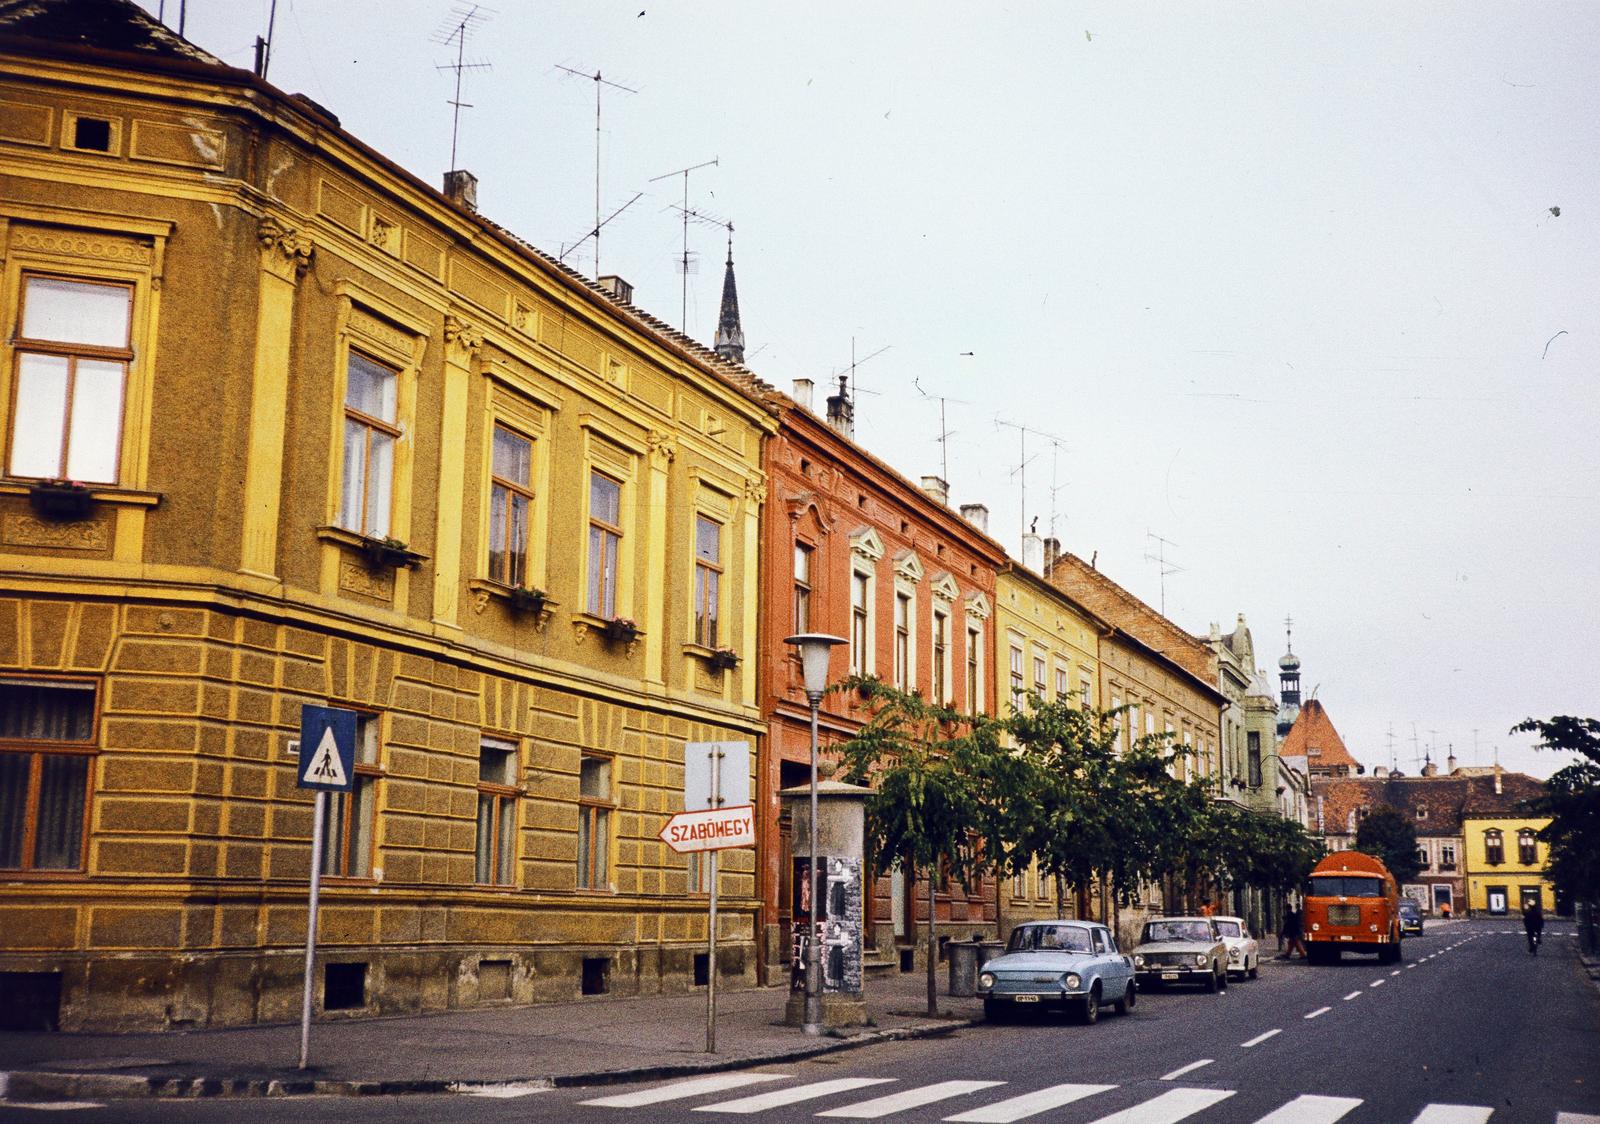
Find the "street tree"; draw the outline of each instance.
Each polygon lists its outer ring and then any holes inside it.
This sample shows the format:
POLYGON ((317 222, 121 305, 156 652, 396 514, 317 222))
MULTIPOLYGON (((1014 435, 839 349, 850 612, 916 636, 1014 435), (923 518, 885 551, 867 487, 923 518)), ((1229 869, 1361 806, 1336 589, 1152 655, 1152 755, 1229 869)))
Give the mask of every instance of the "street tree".
POLYGON ((1527 719, 1513 728, 1514 733, 1530 732, 1539 735, 1535 748, 1575 753, 1586 760, 1577 760, 1557 771, 1547 780, 1547 793, 1526 803, 1527 810, 1551 817, 1551 821, 1538 835, 1550 848, 1549 876, 1559 889, 1580 901, 1600 902, 1600 719, 1559 716, 1544 720, 1527 719))
POLYGON ((1413 880, 1421 868, 1417 855, 1417 842, 1414 826, 1404 814, 1391 806, 1383 805, 1374 809, 1359 823, 1353 849, 1379 858, 1399 884, 1413 880))

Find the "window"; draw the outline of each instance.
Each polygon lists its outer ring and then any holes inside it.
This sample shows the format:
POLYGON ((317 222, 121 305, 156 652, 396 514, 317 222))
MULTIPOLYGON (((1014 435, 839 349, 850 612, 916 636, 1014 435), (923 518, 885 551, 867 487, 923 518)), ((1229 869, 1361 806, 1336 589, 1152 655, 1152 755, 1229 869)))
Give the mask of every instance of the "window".
POLYGON ((912 601, 911 595, 896 591, 894 604, 894 685, 902 690, 911 690, 911 623, 912 601))
POLYGON ((1026 870, 1019 870, 1014 875, 1012 891, 1013 898, 1025 898, 1027 895, 1028 873, 1026 870))
POLYGON ((1518 835, 1519 864, 1526 866, 1534 866, 1538 864, 1536 834, 1530 829, 1522 829, 1518 835))
POLYGON ((811 627, 811 611, 813 548, 796 542, 794 550, 794 631, 798 634, 809 632, 811 627))
POLYGON ((1067 669, 1057 667, 1055 674, 1055 696, 1057 700, 1066 699, 1070 693, 1070 678, 1067 669))
POLYGON ((1419 804, 1416 809, 1416 820, 1421 821, 1428 819, 1428 810, 1426 805, 1419 804))
POLYGON ((83 869, 91 765, 96 747, 96 686, 88 681, 0 679, 0 871, 77 871, 83 869))
POLYGON ((1036 656, 1033 660, 1033 691, 1042 699, 1047 698, 1047 664, 1045 658, 1036 656))
POLYGON ((695 550, 695 595, 694 642, 707 648, 717 648, 719 638, 718 625, 720 591, 722 526, 713 520, 702 515, 696 517, 695 550))
POLYGON ((509 586, 520 587, 528 584, 529 515, 531 506, 532 441, 496 424, 493 431, 491 499, 489 534, 489 578, 509 586))
POLYGON ((609 889, 609 835, 611 811, 614 806, 611 794, 611 779, 612 763, 609 758, 584 755, 580 762, 579 795, 578 882, 579 888, 596 889, 609 889))
POLYGON ((1092 684, 1088 673, 1084 671, 1079 681, 1079 700, 1081 707, 1086 709, 1091 706, 1092 694, 1092 684))
POLYGON ((1251 787, 1259 787, 1263 784, 1262 769, 1261 736, 1258 731, 1250 731, 1246 733, 1248 764, 1248 782, 1251 787))
POLYGON ((1416 857, 1419 867, 1425 869, 1430 865, 1430 857, 1428 851, 1424 848, 1419 846, 1416 852, 1416 857))
POLYGON ((393 504, 395 447, 400 435, 397 420, 398 372, 352 350, 348 355, 345 412, 343 482, 339 524, 346 529, 371 537, 388 538, 393 504))
POLYGON ((1451 870, 1455 869, 1456 861, 1456 854, 1454 844, 1441 844, 1440 870, 1451 870))
POLYGON ((969 625, 966 634, 966 682, 967 708, 969 713, 976 714, 981 710, 983 703, 981 668, 981 647, 982 633, 976 625, 969 625))
POLYGON ((16 370, 12 410, 9 473, 14 476, 110 484, 118 481, 119 446, 126 376, 133 354, 131 345, 132 285, 82 281, 28 274, 22 278, 22 299, 16 337, 16 370))
POLYGON ((1013 707, 1020 707, 1021 701, 1025 691, 1023 668, 1023 652, 1021 648, 1013 646, 1009 651, 1009 669, 1010 687, 1013 707))
POLYGON ((950 701, 949 683, 950 675, 949 661, 950 657, 950 621, 948 612, 936 609, 933 615, 932 688, 932 699, 935 704, 944 705, 950 701))
POLYGON ((1504 863, 1504 850, 1502 832, 1498 829, 1490 829, 1485 832, 1485 843, 1486 863, 1493 865, 1498 865, 1504 863))
POLYGON ((711 864, 709 860, 709 852, 690 852, 687 856, 687 873, 689 893, 709 895, 711 887, 711 864))
POLYGON ((865 675, 870 672, 871 664, 869 653, 870 635, 870 610, 871 580, 870 575, 855 570, 852 574, 851 598, 850 671, 856 675, 865 675))
POLYGON ((1123 704, 1120 696, 1113 694, 1111 698, 1111 708, 1114 714, 1112 721, 1116 723, 1118 738, 1124 750, 1128 748, 1129 742, 1130 716, 1125 713, 1120 713, 1123 704))
POLYGON ((475 855, 476 859, 475 880, 478 884, 513 885, 517 820, 517 753, 515 744, 485 739, 480 748, 475 855))
POLYGON ((356 720, 356 745, 354 787, 350 792, 329 794, 328 816, 323 839, 322 871, 325 876, 361 879, 370 878, 376 818, 376 785, 381 772, 379 765, 380 716, 369 714, 358 714, 356 720))
POLYGON ((609 620, 615 617, 621 535, 621 485, 617 480, 593 470, 590 481, 588 588, 587 611, 609 620))

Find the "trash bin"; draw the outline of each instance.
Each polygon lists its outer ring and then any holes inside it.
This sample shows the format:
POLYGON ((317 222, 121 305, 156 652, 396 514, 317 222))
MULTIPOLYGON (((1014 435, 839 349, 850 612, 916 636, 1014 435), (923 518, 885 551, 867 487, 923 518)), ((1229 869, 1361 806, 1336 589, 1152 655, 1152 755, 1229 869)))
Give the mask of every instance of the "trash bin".
POLYGON ((1004 942, 996 940, 984 940, 976 942, 978 946, 976 968, 981 969, 985 963, 1001 955, 1005 947, 1004 942))
POLYGON ((976 995, 976 980, 980 942, 951 942, 947 944, 949 972, 947 994, 953 997, 968 997, 976 995))

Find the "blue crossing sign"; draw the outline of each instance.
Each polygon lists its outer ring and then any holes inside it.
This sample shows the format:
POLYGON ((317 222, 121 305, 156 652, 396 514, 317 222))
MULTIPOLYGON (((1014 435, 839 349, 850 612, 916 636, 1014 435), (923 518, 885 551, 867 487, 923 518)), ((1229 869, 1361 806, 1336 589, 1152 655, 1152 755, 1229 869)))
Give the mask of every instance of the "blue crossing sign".
POLYGON ((302 709, 297 783, 300 788, 345 792, 353 789, 356 736, 356 712, 344 709, 303 704, 302 709))

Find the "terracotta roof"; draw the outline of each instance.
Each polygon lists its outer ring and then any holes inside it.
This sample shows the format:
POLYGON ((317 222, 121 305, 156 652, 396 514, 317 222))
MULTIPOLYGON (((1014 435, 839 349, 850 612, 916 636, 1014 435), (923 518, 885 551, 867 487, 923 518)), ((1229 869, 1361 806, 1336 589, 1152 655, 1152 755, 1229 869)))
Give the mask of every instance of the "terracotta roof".
POLYGON ((1523 773, 1502 773, 1502 793, 1494 793, 1494 777, 1453 774, 1431 777, 1322 777, 1311 780, 1312 795, 1321 801, 1323 831, 1329 834, 1350 834, 1351 813, 1362 808, 1372 809, 1386 805, 1401 811, 1412 822, 1418 836, 1461 835, 1465 817, 1515 815, 1518 803, 1544 793, 1544 783, 1523 773))
POLYGON ((1207 641, 1192 635, 1078 557, 1068 552, 1061 552, 1045 574, 1049 582, 1146 647, 1164 656, 1214 690, 1217 684, 1216 656, 1207 641))
POLYGON ((58 43, 67 43, 99 50, 156 57, 177 58, 223 67, 227 64, 192 44, 159 22, 130 0, 0 0, 0 33, 58 43))
POLYGON ((1303 704, 1293 725, 1285 737, 1280 753, 1286 756, 1307 756, 1310 768, 1335 768, 1344 765, 1354 772, 1363 768, 1349 752, 1320 701, 1311 698, 1303 704))
POLYGON ((1494 775, 1468 777, 1471 787, 1463 811, 1463 816, 1495 816, 1520 814, 1517 805, 1526 800, 1545 795, 1548 790, 1544 782, 1525 774, 1504 771, 1501 775, 1501 791, 1496 794, 1494 775))

